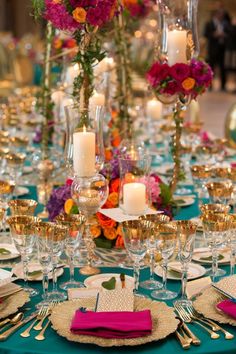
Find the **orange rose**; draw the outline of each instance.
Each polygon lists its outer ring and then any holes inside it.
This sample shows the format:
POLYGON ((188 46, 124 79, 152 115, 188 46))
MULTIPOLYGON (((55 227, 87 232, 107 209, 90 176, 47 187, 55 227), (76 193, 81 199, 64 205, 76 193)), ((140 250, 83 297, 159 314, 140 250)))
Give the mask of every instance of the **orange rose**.
POLYGON ((60 4, 62 0, 53 0, 53 4, 60 4))
POLYGON ((110 193, 114 192, 117 193, 119 192, 120 179, 118 178, 115 179, 110 182, 110 186, 109 187, 110 193))
POLYGON ((87 13, 85 9, 80 7, 77 7, 72 13, 72 15, 75 21, 79 22, 80 23, 85 23, 86 21, 86 17, 87 13))
POLYGON ((116 240, 115 247, 118 248, 124 248, 124 241, 122 236, 120 235, 118 235, 116 240))
POLYGON ((98 219, 99 223, 100 224, 102 228, 111 228, 115 227, 116 223, 117 222, 99 212, 97 212, 96 215, 98 219))
POLYGON ((109 209, 114 207, 112 203, 113 202, 111 202, 107 200, 106 202, 102 207, 102 209, 109 209))
POLYGON ((62 46, 62 41, 58 38, 57 37, 54 41, 54 48, 56 49, 60 49, 62 46))
POLYGON ((110 240, 112 240, 116 239, 117 235, 116 229, 114 228, 104 228, 103 231, 103 233, 105 237, 106 238, 110 240))
POLYGON ((121 142, 121 139, 118 135, 116 138, 112 139, 112 146, 115 147, 119 147, 119 146, 121 142))
POLYGON ((105 148, 105 159, 106 161, 110 161, 112 158, 112 154, 111 150, 107 148, 106 150, 105 148))
POLYGON ((71 38, 73 39, 69 39, 67 42, 67 47, 69 48, 73 48, 77 46, 77 44, 75 40, 76 39, 71 38))
POLYGON ((185 90, 189 90, 193 89, 194 85, 195 87, 195 81, 196 83, 195 79, 194 79, 190 77, 186 79, 182 82, 182 86, 185 90))
POLYGON ((98 238, 101 234, 101 227, 97 225, 94 225, 90 226, 90 231, 93 238, 98 238))
POLYGON ((107 200, 114 206, 111 207, 116 207, 118 204, 119 200, 119 196, 117 192, 114 192, 110 193, 107 200))

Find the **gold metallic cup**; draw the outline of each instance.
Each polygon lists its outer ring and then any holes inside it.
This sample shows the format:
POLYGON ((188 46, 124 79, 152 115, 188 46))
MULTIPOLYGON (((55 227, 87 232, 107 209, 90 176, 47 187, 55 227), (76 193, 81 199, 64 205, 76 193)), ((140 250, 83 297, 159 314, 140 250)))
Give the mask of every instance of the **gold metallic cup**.
POLYGON ((231 215, 225 214, 204 214, 206 215, 202 215, 201 218, 203 226, 203 230, 205 231, 218 232, 225 231, 229 230, 232 224, 232 220, 231 215))
POLYGON ((208 214, 228 214, 230 211, 230 206, 228 205, 220 204, 214 203, 216 204, 202 204, 204 205, 200 206, 200 209, 203 215, 208 214))
POLYGON ((7 219, 7 222, 10 227, 11 232, 14 234, 25 236, 30 236, 33 234, 35 234, 36 228, 35 230, 36 224, 41 220, 38 218, 33 216, 25 215, 21 215, 23 216, 15 215, 17 216, 12 216, 7 219))
POLYGON ((165 223, 170 221, 170 217, 166 215, 162 214, 146 214, 148 215, 143 215, 139 217, 139 220, 144 220, 149 221, 155 223, 153 224, 165 223))
POLYGON ((83 233, 86 220, 86 219, 83 215, 77 214, 69 214, 71 215, 63 214, 59 214, 55 219, 55 221, 59 224, 63 225, 67 227, 69 231, 69 233, 73 238, 73 233, 75 232, 79 232, 83 233))
POLYGON ((195 165, 191 166, 191 171, 193 178, 206 179, 211 177, 212 175, 212 170, 210 166, 206 165, 195 165))
POLYGON ((15 200, 10 200, 8 204, 12 215, 34 215, 35 210, 38 204, 35 200, 29 199, 17 199, 15 200))
POLYGON ((218 168, 213 168, 212 171, 213 176, 218 177, 216 178, 228 179, 230 178, 231 168, 227 167, 216 167, 218 168))
POLYGON ((215 199, 216 198, 221 198, 230 199, 234 188, 232 182, 208 182, 210 183, 206 183, 206 187, 211 198, 215 199))
POLYGON ((0 195, 8 194, 12 194, 14 190, 15 186, 13 183, 7 181, 1 180, 0 181, 0 195))
POLYGON ((26 158, 26 155, 21 153, 10 153, 5 156, 5 157, 8 164, 9 165, 13 167, 21 166, 24 162, 26 158))
POLYGON ((61 242, 65 240, 68 234, 68 227, 67 227, 63 225, 58 224, 54 224, 53 229, 53 242, 61 242))
POLYGON ((11 137, 10 140, 11 144, 16 147, 19 147, 23 148, 27 147, 28 143, 29 143, 29 139, 27 137, 23 137, 13 136, 15 137, 11 137))
POLYGON ((0 208, 0 222, 2 222, 3 221, 5 217, 6 209, 2 208, 0 208))

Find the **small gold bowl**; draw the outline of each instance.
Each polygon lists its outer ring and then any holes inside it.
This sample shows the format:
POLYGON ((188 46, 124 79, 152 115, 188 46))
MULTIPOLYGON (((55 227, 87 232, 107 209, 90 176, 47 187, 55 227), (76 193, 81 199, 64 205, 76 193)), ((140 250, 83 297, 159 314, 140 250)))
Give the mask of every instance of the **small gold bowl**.
POLYGON ((35 210, 38 204, 35 200, 29 199, 16 199, 15 200, 11 200, 8 204, 12 215, 34 215, 35 210))

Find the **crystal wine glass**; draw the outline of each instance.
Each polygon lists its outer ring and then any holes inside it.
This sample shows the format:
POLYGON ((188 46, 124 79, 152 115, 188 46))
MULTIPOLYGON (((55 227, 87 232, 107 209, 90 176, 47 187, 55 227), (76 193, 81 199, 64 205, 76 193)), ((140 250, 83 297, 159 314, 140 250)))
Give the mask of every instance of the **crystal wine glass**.
POLYGON ((72 288, 77 288, 84 287, 83 283, 74 280, 74 259, 76 251, 79 247, 81 242, 82 236, 84 230, 85 218, 83 215, 77 214, 79 215, 73 214, 69 215, 63 214, 59 214, 55 219, 56 222, 65 226, 69 229, 65 241, 65 250, 69 260, 70 276, 70 280, 61 284, 60 287, 61 289, 66 290, 72 288))
POLYGON ((30 296, 38 295, 38 291, 28 286, 28 266, 29 256, 32 254, 34 245, 36 240, 36 225, 40 220, 39 218, 32 216, 27 216, 24 215, 20 216, 13 216, 8 218, 7 222, 9 225, 11 233, 14 243, 22 258, 24 278, 24 290, 30 294, 30 296))
POLYGON ((16 199, 15 200, 11 200, 8 204, 10 209, 11 215, 32 215, 33 217, 36 208, 38 204, 37 201, 30 199, 16 199))

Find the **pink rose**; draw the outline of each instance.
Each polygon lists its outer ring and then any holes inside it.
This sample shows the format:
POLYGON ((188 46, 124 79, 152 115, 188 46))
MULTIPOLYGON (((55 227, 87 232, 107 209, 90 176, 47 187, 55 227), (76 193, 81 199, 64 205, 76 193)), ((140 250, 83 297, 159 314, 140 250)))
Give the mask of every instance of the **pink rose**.
POLYGON ((181 63, 178 63, 170 67, 170 73, 171 75, 176 81, 181 82, 190 76, 190 69, 189 65, 181 63))
POLYGON ((147 74, 147 79, 152 87, 156 87, 157 86, 164 80, 168 77, 170 68, 168 65, 169 64, 160 64, 159 62, 155 62, 150 69, 147 74))

